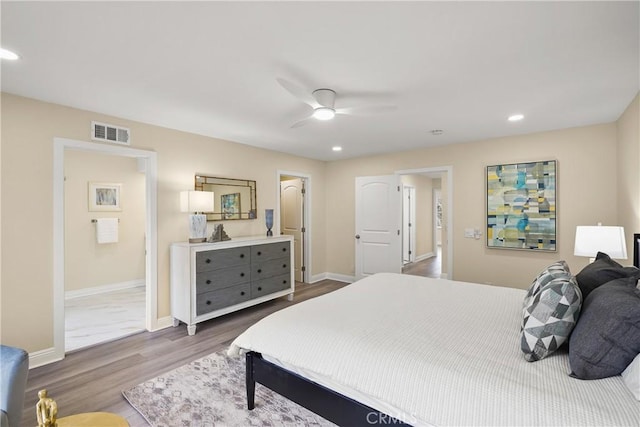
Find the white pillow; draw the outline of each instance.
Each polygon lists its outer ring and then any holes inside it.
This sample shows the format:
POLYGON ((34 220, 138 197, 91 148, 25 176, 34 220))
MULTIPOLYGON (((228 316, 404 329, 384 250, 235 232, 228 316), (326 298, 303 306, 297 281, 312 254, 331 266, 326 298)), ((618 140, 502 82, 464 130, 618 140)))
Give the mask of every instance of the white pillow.
POLYGON ((625 370, 621 374, 624 382, 636 399, 640 401, 640 354, 638 354, 625 370))

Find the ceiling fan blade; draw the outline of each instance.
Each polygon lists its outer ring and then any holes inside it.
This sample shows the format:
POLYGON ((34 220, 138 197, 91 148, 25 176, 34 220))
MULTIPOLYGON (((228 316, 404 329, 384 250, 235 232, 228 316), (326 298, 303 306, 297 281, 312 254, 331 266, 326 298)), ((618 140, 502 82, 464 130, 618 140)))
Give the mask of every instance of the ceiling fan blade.
POLYGON ((295 123, 290 127, 293 128, 297 128, 305 125, 309 123, 313 118, 313 116, 311 115, 295 123))
POLYGON ((276 78, 277 82, 286 90, 296 98, 301 101, 309 105, 314 108, 318 107, 319 105, 315 98, 311 94, 310 92, 299 86, 287 80, 280 78, 276 78))
POLYGON ((364 115, 377 114, 394 111, 398 107, 394 105, 374 105, 372 106, 348 107, 335 109, 335 114, 356 115, 364 115))

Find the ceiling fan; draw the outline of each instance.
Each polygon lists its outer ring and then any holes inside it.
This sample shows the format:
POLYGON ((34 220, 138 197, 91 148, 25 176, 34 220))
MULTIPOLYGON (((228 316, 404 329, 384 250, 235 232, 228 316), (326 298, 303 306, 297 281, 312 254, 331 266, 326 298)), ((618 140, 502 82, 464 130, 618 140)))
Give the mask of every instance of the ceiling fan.
POLYGON ((307 117, 293 124, 290 128, 296 128, 304 125, 315 119, 323 121, 332 119, 337 115, 365 115, 382 113, 392 111, 398 108, 394 105, 382 105, 360 106, 335 108, 336 91, 326 88, 317 89, 310 92, 291 82, 281 78, 277 78, 278 83, 286 90, 296 98, 313 108, 313 112, 307 117))

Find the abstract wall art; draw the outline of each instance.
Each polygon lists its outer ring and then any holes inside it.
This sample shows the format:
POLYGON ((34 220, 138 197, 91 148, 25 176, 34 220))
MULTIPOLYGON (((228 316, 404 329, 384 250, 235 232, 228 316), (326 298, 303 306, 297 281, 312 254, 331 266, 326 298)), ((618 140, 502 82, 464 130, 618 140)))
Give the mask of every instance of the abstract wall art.
POLYGON ((494 165, 486 167, 486 191, 487 225, 486 230, 488 248, 519 249, 542 251, 556 251, 557 200, 556 196, 557 186, 557 160, 494 165))

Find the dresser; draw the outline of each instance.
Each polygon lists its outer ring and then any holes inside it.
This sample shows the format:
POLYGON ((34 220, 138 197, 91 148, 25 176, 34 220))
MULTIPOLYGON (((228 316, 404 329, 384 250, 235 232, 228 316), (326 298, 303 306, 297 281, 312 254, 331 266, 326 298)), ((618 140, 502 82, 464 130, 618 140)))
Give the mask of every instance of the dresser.
POLYGON ((294 291, 293 244, 293 237, 284 235, 271 237, 256 236, 235 238, 228 241, 212 243, 173 243, 170 248, 170 272, 171 308, 174 326, 178 326, 180 321, 186 323, 189 336, 195 334, 197 323, 273 299, 284 296, 292 300, 294 291))

